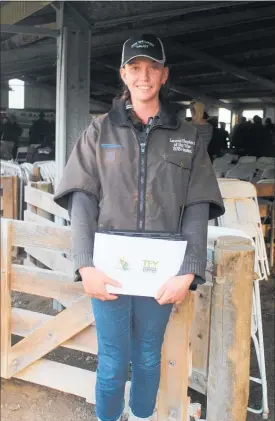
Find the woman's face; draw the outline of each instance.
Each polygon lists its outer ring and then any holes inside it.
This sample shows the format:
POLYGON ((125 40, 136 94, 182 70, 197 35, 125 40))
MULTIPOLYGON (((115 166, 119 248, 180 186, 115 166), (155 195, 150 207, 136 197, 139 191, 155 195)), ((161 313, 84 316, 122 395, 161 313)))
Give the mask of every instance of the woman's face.
POLYGON ((124 67, 120 69, 122 79, 127 86, 131 94, 131 99, 136 101, 147 102, 152 100, 158 97, 161 86, 164 85, 168 78, 168 68, 159 63, 147 58, 137 58, 132 60, 128 63, 124 67))

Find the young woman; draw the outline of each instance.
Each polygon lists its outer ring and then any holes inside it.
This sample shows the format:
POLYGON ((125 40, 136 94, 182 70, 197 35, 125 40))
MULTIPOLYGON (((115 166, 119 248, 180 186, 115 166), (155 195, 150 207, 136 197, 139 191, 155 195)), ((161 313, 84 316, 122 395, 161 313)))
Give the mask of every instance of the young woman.
POLYGON ((153 35, 142 35, 141 37, 128 39, 123 46, 120 74, 126 89, 122 98, 115 100, 109 113, 94 120, 78 141, 69 159, 60 185, 56 193, 55 200, 70 211, 75 269, 80 274, 86 293, 91 297, 96 322, 98 341, 98 363, 96 393, 96 414, 101 421, 117 421, 124 411, 124 390, 128 375, 129 362, 133 363, 130 399, 130 420, 150 419, 154 410, 160 377, 161 348, 166 327, 173 304, 183 301, 189 289, 196 289, 197 284, 203 283, 205 275, 208 219, 221 215, 224 211, 222 200, 205 146, 198 138, 196 128, 178 117, 176 108, 160 100, 160 93, 168 78, 168 69, 165 65, 165 56, 162 42, 153 35), (120 286, 93 266, 93 243, 94 233, 104 229, 176 232, 179 228, 188 244, 186 254, 178 275, 168 280, 153 298, 109 294, 106 290, 107 284, 120 286))

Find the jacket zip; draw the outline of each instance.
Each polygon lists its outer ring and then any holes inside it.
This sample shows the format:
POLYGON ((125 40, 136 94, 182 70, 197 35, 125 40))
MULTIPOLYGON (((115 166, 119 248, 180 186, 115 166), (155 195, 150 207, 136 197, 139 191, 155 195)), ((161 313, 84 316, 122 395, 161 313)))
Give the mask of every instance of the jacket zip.
POLYGON ((134 130, 133 131, 135 136, 138 141, 140 149, 139 168, 138 191, 137 219, 137 230, 142 232, 145 228, 145 214, 146 188, 147 166, 147 153, 148 141, 149 135, 151 131, 155 126, 151 127, 153 120, 152 118, 148 124, 146 128, 145 132, 142 133, 142 139, 139 138, 134 130))

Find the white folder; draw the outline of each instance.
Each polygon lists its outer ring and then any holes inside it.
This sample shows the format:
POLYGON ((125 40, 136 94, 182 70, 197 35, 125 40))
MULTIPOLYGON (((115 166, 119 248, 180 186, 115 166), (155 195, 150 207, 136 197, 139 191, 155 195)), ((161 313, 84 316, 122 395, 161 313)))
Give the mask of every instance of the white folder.
POLYGON ((167 239, 159 239, 139 237, 133 237, 122 235, 112 235, 101 233, 96 233, 94 245, 94 256, 93 256, 95 267, 103 272, 111 278, 118 281, 122 284, 121 289, 108 284, 107 289, 109 293, 132 295, 154 297, 161 286, 172 276, 176 276, 184 259, 187 243, 186 241, 175 241, 167 239))

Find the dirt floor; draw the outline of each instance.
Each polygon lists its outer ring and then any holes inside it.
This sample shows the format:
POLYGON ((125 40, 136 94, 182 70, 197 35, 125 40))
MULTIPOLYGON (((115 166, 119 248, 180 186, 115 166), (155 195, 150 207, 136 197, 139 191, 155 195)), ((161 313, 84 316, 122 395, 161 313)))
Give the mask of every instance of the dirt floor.
MULTIPOLYGON (((1 421, 95 421, 94 406, 86 403, 84 399, 72 395, 66 394, 50 389, 21 381, 16 379, 1 381, 1 421)), ((275 377, 274 362, 274 329, 275 325, 274 304, 274 278, 268 282, 261 283, 262 308, 265 342, 266 361, 268 381, 268 387, 270 414, 269 421, 275 421, 274 384, 275 377)), ((96 358, 84 353, 63 349, 57 349, 46 357, 61 362, 65 359, 68 364, 94 371, 96 367, 96 358)), ((52 308, 52 304, 50 300, 18 293, 14 293, 13 298, 13 306, 41 312, 48 314, 53 314, 52 308)), ((251 385, 250 404, 252 407, 257 408, 261 406, 261 387, 255 383, 251 385)), ((206 401, 205 397, 193 391, 189 391, 193 402, 200 402, 203 406, 203 416, 205 416, 205 409, 206 401)), ((258 371, 257 364, 254 351, 252 352, 251 363, 251 376, 258 376, 258 371)), ((248 413, 247 421, 253 421, 262 420, 261 416, 248 413)), ((15 341, 20 338, 14 338, 15 341)))

